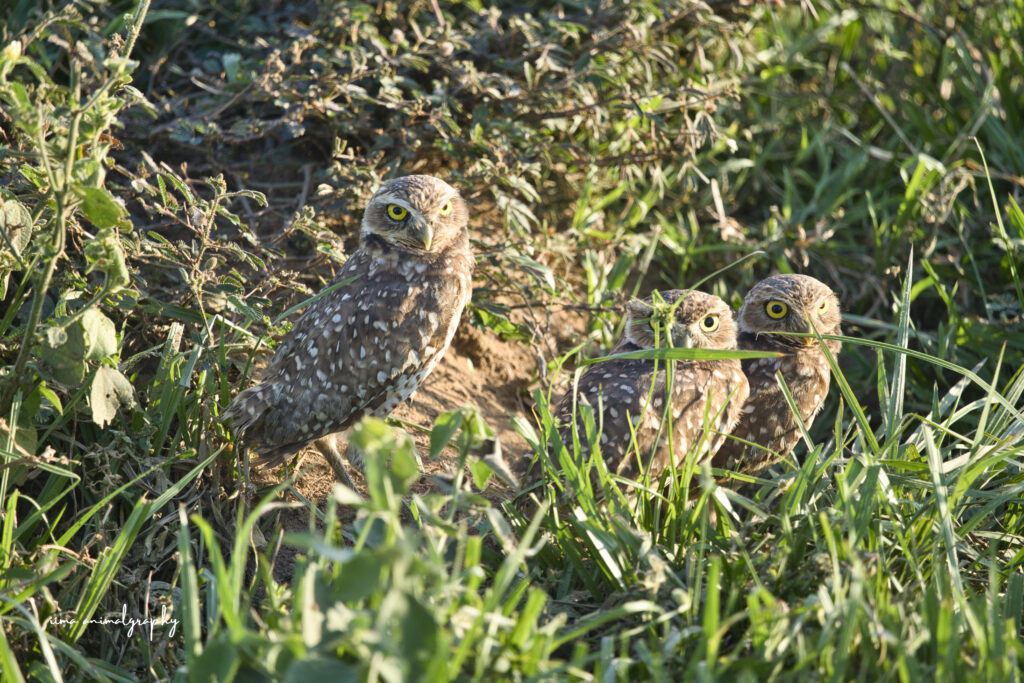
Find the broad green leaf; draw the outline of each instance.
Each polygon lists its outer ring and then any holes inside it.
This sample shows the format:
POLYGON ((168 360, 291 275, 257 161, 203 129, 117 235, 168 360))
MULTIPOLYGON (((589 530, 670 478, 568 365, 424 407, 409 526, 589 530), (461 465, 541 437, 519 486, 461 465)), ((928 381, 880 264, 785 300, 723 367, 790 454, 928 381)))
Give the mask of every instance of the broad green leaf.
MULTIPOLYGON (((44 332, 44 337, 49 347, 55 349, 59 348, 69 342, 69 335, 67 330, 63 327, 54 325, 46 328, 44 332)), ((84 352, 84 344, 83 349, 84 352)))
POLYGON ((462 424, 463 420, 463 413, 459 410, 454 410, 439 415, 431 432, 430 437, 430 459, 436 458, 450 441, 462 424))
POLYGON ((472 312, 476 324, 490 328, 504 340, 529 340, 531 336, 528 329, 524 326, 513 322, 497 309, 489 306, 477 306, 470 303, 468 309, 472 312))
POLYGON ((287 683, 304 683, 308 681, 330 681, 340 683, 354 683, 361 679, 357 669, 334 658, 318 656, 295 661, 285 670, 283 681, 287 683))
POLYGON ((16 199, 8 199, 0 203, 0 302, 6 298, 10 273, 21 269, 24 265, 20 257, 24 252, 32 235, 31 216, 26 208, 16 199))
POLYGON ((402 648, 405 659, 411 663, 430 656, 437 645, 438 637, 438 624, 434 613, 415 597, 411 595, 406 595, 402 605, 395 611, 404 612, 401 616, 402 640, 402 648))
POLYGON ((84 380, 87 368, 85 361, 85 342, 83 328, 77 323, 65 328, 54 326, 47 327, 44 333, 45 343, 40 355, 47 366, 51 369, 53 378, 59 383, 70 386, 77 386, 84 380))
POLYGON ((81 319, 81 325, 84 331, 85 352, 83 357, 87 360, 101 360, 117 353, 117 338, 114 323, 96 308, 86 310, 81 319))
POLYGON ((222 55, 221 60, 229 83, 237 82, 239 71, 239 67, 241 60, 241 55, 237 53, 232 52, 222 55))
POLYGON ((100 230, 96 237, 85 244, 85 254, 88 265, 86 272, 101 271, 107 276, 105 286, 111 293, 129 284, 130 279, 124 252, 117 230, 112 227, 108 227, 100 230))
POLYGON ((480 460, 473 460, 468 463, 472 475, 475 486, 480 489, 484 488, 493 473, 493 469, 484 462, 480 460))
POLYGON ((398 446, 394 451, 390 465, 390 471, 397 479, 403 494, 419 475, 419 469, 417 465, 412 439, 406 434, 400 434, 398 446))
POLYGON ((237 645, 231 642, 229 633, 222 631, 210 640, 205 646, 201 654, 194 658, 188 677, 189 680, 209 682, 228 681, 235 678, 241 663, 239 655, 241 651, 237 645))
POLYGON ((333 583, 332 596, 337 600, 349 603, 354 603, 372 596, 374 592, 383 588, 381 580, 382 571, 386 568, 383 558, 365 549, 342 564, 339 580, 333 583))
MULTIPOLYGON (((23 455, 23 452, 33 455, 38 451, 38 434, 35 428, 18 425, 14 433, 14 442, 17 447, 12 447, 12 452, 23 455)), ((6 443, 8 428, 8 424, 4 423, 0 425, 0 433, 4 436, 0 439, 0 443, 6 443)))
MULTIPOLYGON (((23 253, 30 240, 31 234, 31 215, 22 203, 15 199, 8 199, 0 203, 0 230, 5 231, 15 251, 19 254, 23 253)), ((1 244, 6 247, 6 239, 1 244)))
POLYGON ((111 422, 116 414, 118 409, 122 407, 131 407, 135 405, 134 390, 131 384, 125 376, 116 369, 106 366, 102 366, 97 369, 92 381, 89 404, 92 410, 93 420, 96 424, 102 427, 111 422))
POLYGON ((372 500, 379 506, 387 507, 396 502, 394 495, 403 496, 418 476, 419 472, 414 452, 412 439, 405 433, 394 430, 383 421, 376 418, 366 418, 359 423, 351 434, 350 441, 361 453, 364 464, 368 491, 372 500))
POLYGON ((13 102, 18 108, 25 109, 29 109, 32 105, 28 93, 23 84, 17 81, 12 81, 11 83, 7 84, 10 89, 10 94, 12 95, 13 102))
POLYGON ((114 227, 127 214, 123 206, 116 202, 108 190, 94 187, 81 187, 76 190, 82 200, 82 211, 86 218, 99 229, 114 227))
POLYGON ((333 493, 334 499, 340 504, 346 506, 355 506, 365 501, 359 493, 339 482, 336 482, 333 493))

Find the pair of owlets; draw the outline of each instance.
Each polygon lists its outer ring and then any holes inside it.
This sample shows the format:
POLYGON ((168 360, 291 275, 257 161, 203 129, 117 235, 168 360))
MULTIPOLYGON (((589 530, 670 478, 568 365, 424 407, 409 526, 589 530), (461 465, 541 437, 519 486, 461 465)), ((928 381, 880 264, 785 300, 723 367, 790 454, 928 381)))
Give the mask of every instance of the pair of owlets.
MULTIPOLYGON (((273 356, 260 383, 240 393, 226 412, 237 438, 252 444, 266 465, 279 464, 314 440, 341 479, 350 483, 337 437, 365 415, 385 416, 410 397, 439 361, 450 344, 471 291, 473 257, 469 242, 467 206, 456 190, 439 179, 415 174, 385 182, 370 200, 363 217, 359 249, 350 256, 333 281, 342 284, 307 307, 273 356)), ((661 295, 672 307, 672 319, 662 326, 653 315, 653 300, 630 302, 626 335, 614 352, 644 349, 669 345, 711 349, 756 349, 784 352, 781 357, 746 360, 677 361, 671 383, 667 382, 664 360, 654 374, 655 361, 619 359, 595 364, 579 379, 578 394, 570 391, 559 406, 563 438, 570 439, 575 397, 603 410, 595 421, 602 425, 602 454, 615 469, 628 477, 637 475, 637 458, 626 453, 655 454, 652 475, 667 465, 668 452, 685 455, 693 443, 703 443, 715 466, 758 472, 794 446, 799 436, 798 425, 774 375, 780 370, 806 425, 820 408, 828 389, 830 370, 816 338, 780 334, 785 332, 839 334, 839 303, 830 289, 811 277, 786 275, 767 279, 750 290, 739 313, 739 335, 729 306, 718 297, 698 292, 667 291, 661 295), (660 403, 671 385, 671 430, 659 428, 668 415, 660 403), (728 432, 761 448, 721 436, 728 432), (706 424, 713 430, 702 438, 706 424), (638 451, 630 448, 634 436, 638 451)), ((839 352, 839 342, 826 341, 833 355, 839 352)))

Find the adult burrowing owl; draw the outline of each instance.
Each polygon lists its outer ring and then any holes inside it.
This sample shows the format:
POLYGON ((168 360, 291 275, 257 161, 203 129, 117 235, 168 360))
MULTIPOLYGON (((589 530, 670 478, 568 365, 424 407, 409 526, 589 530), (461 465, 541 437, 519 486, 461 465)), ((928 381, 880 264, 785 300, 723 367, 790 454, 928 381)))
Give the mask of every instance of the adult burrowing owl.
MULTIPOLYGON (((561 437, 571 452, 573 412, 582 446, 589 451, 579 404, 585 402, 593 408, 595 425, 600 429, 599 446, 609 470, 634 480, 648 463, 651 477, 657 477, 668 467, 672 453, 677 466, 698 442, 702 442, 695 452, 701 458, 718 450, 724 437, 713 432, 728 432, 736 422, 749 390, 739 360, 675 360, 669 388, 668 360, 618 359, 593 364, 580 378, 576 394, 570 389, 557 408, 561 437), (705 424, 714 431, 705 434, 705 424), (635 443, 631 426, 635 424, 635 443)), ((736 349, 736 331, 732 309, 719 297, 695 291, 670 290, 642 301, 637 300, 627 303, 627 323, 624 338, 613 348, 613 354, 663 347, 702 349, 736 349)))
MULTIPOLYGON (((833 291, 815 278, 802 275, 777 275, 761 281, 748 292, 738 315, 740 349, 783 352, 781 357, 744 360, 742 364, 750 386, 750 394, 739 422, 732 431, 732 435, 761 446, 753 447, 731 438, 722 446, 712 460, 712 466, 756 475, 790 452, 800 438, 798 422, 787 402, 775 375, 780 372, 794 400, 804 424, 809 427, 824 401, 830 384, 830 368, 817 338, 778 334, 788 332, 839 335, 841 318, 839 303, 833 291)), ((842 346, 839 341, 825 340, 825 344, 835 358, 842 346)))
POLYGON ((350 482, 336 437, 365 415, 386 416, 411 395, 439 361, 451 342, 464 308, 470 298, 473 263, 467 228, 468 210, 457 190, 432 176, 414 175, 386 181, 371 198, 362 221, 359 247, 344 264, 333 281, 342 285, 309 305, 275 353, 258 384, 240 393, 224 416, 231 419, 236 437, 254 446, 265 465, 276 465, 314 440, 341 479, 350 482))

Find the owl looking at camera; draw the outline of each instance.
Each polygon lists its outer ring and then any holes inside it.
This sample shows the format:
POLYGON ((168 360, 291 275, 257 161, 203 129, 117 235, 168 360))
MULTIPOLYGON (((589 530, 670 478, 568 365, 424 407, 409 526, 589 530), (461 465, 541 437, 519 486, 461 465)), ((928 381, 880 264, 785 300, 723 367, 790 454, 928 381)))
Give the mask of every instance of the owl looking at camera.
POLYGON ((371 198, 362 220, 359 249, 350 256, 331 283, 341 285, 308 305, 267 366, 259 383, 239 393, 224 416, 231 421, 236 438, 254 446, 267 467, 281 463, 312 441, 325 456, 338 476, 351 486, 337 437, 365 415, 385 416, 410 397, 438 363, 451 342, 470 295, 474 262, 469 240, 467 205, 455 188, 432 176, 412 175, 386 181, 371 198))
MULTIPOLYGON (((559 403, 556 413, 563 442, 572 452, 573 415, 583 454, 590 451, 580 407, 583 403, 591 407, 601 454, 610 471, 635 480, 646 467, 654 479, 669 466, 672 457, 677 467, 691 450, 701 459, 717 451, 724 437, 714 432, 728 432, 736 422, 749 390, 739 360, 688 360, 614 359, 593 364, 559 403)), ((736 349, 736 329, 731 308, 719 297, 696 291, 670 290, 627 304, 627 322, 624 336, 614 348, 611 355, 653 348, 736 349)))
MULTIPOLYGON (((830 385, 830 366, 816 336, 795 336, 790 333, 841 335, 841 313, 838 299, 833 291, 815 278, 803 275, 788 274, 770 277, 756 284, 747 294, 738 315, 740 349, 782 352, 780 357, 743 360, 742 366, 750 387, 750 394, 739 421, 727 440, 712 458, 712 466, 757 475, 786 455, 794 448, 800 437, 799 423, 788 403, 776 376, 780 372, 794 400, 801 420, 808 429, 822 406, 830 385)), ((838 340, 824 340, 824 345, 835 358, 842 346, 838 340)))

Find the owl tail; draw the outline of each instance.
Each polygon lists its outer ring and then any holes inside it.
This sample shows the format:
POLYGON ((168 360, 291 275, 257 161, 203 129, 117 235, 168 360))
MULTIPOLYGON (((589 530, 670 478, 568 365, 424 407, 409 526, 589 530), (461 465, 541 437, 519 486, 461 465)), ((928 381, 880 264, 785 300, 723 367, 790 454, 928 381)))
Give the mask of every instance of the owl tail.
POLYGON ((230 422, 237 440, 245 440, 246 434, 272 406, 272 388, 264 384, 258 384, 239 393, 234 399, 229 407, 221 416, 222 421, 230 422))
POLYGON ((303 441, 282 446, 277 446, 261 452, 255 461, 256 466, 260 468, 272 468, 282 464, 302 449, 308 442, 303 441))
POLYGON ((266 438, 266 427, 277 407, 278 393, 272 383, 264 382, 240 392, 222 415, 222 421, 229 421, 237 441, 251 445, 259 455, 255 462, 258 467, 273 467, 283 463, 291 456, 299 451, 308 442, 304 441, 285 444, 276 444, 266 438))

